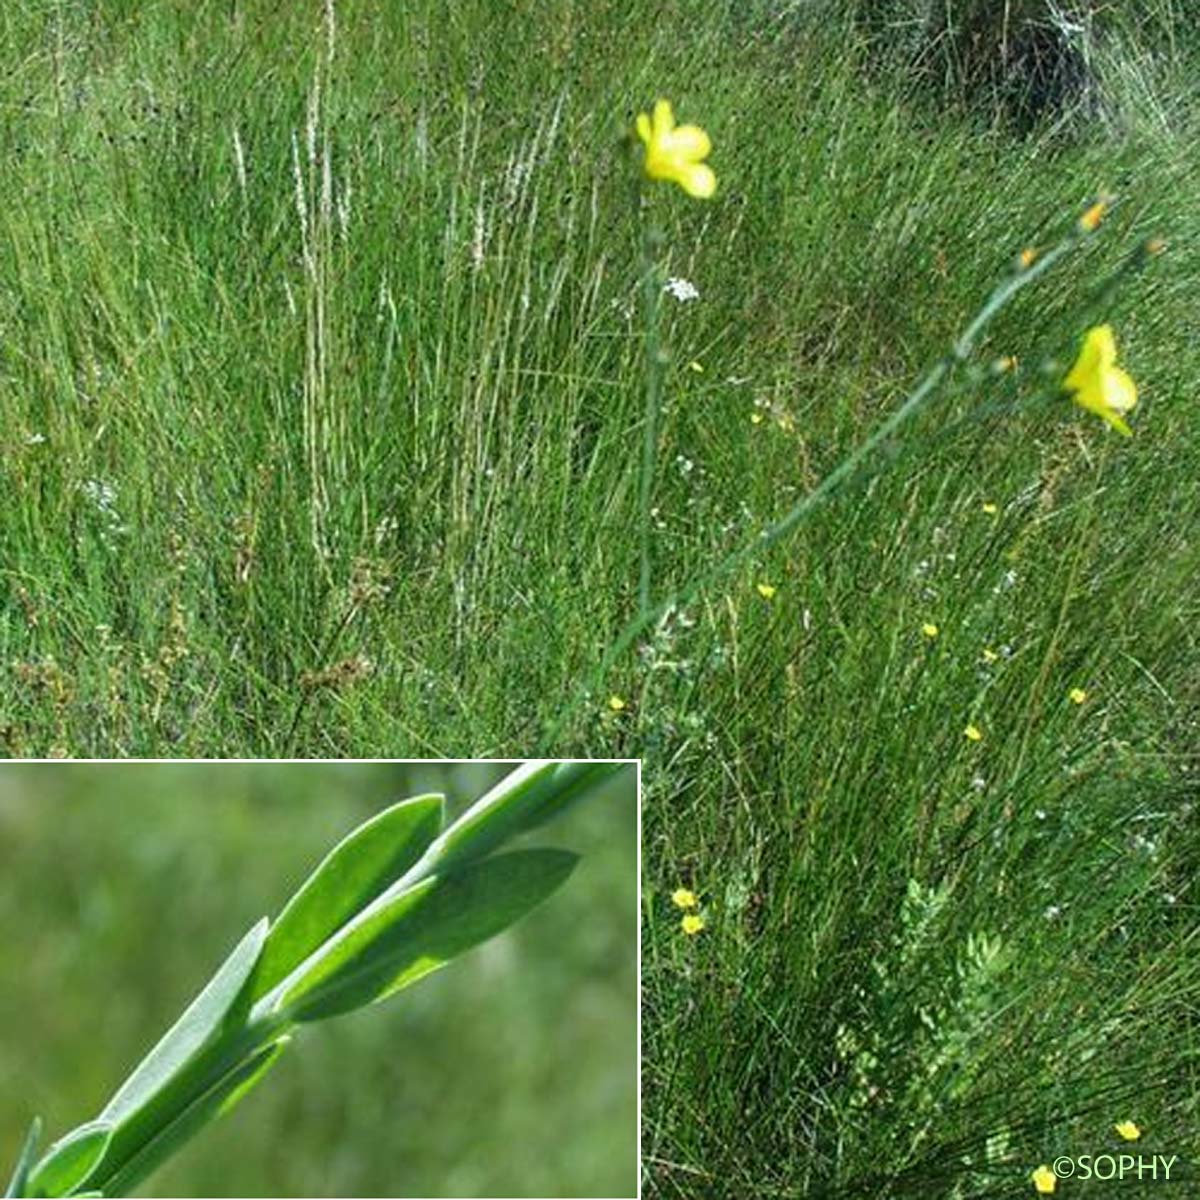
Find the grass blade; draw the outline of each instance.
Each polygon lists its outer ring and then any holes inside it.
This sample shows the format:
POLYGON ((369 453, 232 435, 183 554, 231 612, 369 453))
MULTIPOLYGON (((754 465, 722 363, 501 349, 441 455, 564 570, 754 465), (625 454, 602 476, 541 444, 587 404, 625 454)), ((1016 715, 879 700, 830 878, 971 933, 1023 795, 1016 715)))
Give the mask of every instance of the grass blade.
POLYGON ((362 909, 402 876, 419 858, 440 831, 444 820, 444 798, 431 794, 410 799, 389 808, 353 831, 328 854, 280 914, 267 939, 248 998, 254 1001, 270 991, 362 909))
POLYGON ((395 992, 508 927, 552 893, 570 875, 578 857, 565 851, 538 849, 499 855, 447 876, 435 876, 402 893, 345 930, 303 971, 285 993, 279 1008, 292 1019, 307 1022, 353 1010, 395 992))
POLYGON ((97 1121, 80 1126, 53 1144, 30 1174, 27 1191, 31 1197, 59 1197, 71 1195, 88 1181, 103 1157, 112 1136, 113 1128, 108 1122, 97 1121))

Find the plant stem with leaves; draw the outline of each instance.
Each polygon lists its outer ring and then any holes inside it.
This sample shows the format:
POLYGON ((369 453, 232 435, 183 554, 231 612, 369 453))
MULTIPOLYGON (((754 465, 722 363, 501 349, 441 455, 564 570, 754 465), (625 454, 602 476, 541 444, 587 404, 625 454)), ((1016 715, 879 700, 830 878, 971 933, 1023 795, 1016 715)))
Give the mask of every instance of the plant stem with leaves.
POLYGON ((578 857, 560 849, 495 850, 592 794, 624 768, 623 764, 533 761, 512 772, 451 825, 446 827, 443 796, 421 795, 391 806, 353 831, 330 852, 272 922, 264 917, 245 935, 183 1015, 145 1057, 96 1118, 62 1137, 37 1159, 40 1120, 35 1119, 6 1193, 9 1197, 126 1196, 187 1139, 238 1102, 274 1064, 299 1027, 382 1000, 507 928, 556 890, 572 872, 578 857))

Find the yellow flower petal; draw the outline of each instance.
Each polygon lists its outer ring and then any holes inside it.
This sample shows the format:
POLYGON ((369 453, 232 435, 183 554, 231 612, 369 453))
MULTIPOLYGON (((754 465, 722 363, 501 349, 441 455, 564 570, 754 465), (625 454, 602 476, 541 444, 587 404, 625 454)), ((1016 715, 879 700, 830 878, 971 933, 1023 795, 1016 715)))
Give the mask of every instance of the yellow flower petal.
POLYGON ((1115 1132, 1123 1139, 1129 1141, 1138 1140, 1141 1136, 1143 1130, 1134 1122, 1128 1120, 1114 1124, 1115 1132))
POLYGON ((627 708, 627 702, 619 695, 613 694, 608 698, 607 705, 610 710, 615 713, 619 713, 623 711, 627 708))
POLYGON ((968 724, 964 730, 964 735, 969 741, 978 742, 983 739, 983 734, 981 730, 973 724, 968 724))
POLYGON ((1110 325, 1100 325, 1089 330, 1082 341, 1077 359, 1062 383, 1067 390, 1081 390, 1103 367, 1112 365, 1116 359, 1115 339, 1110 325))
POLYGON ((705 158, 711 151, 711 141, 708 134, 701 127, 689 124, 676 127, 668 136, 669 143, 673 152, 680 154, 689 159, 698 160, 705 158))
POLYGON ((661 139, 670 133, 674 125, 674 118, 671 103, 665 99, 658 99, 655 104, 653 111, 653 136, 657 139, 661 139))
POLYGON ((698 907, 698 900, 695 894, 687 888, 678 888, 672 894, 671 899, 673 904, 680 909, 694 909, 698 907))
POLYGON ((1085 690, 1078 687, 1071 689, 1068 694, 1071 701, 1077 705, 1081 705, 1087 700, 1087 694, 1085 690))
POLYGON ((756 584, 756 589, 760 596, 765 600, 771 600, 776 594, 778 590, 776 586, 766 583, 760 583, 756 584))
POLYGON ((1057 1183, 1057 1177, 1051 1169, 1045 1165, 1041 1165, 1030 1175, 1036 1191, 1040 1194, 1054 1194, 1057 1183))
POLYGON ((680 925, 683 932, 692 937, 702 931, 705 927, 705 923, 702 917, 689 913, 682 918, 680 925))
POLYGON ((1137 402, 1137 390, 1134 381, 1123 369, 1113 366, 1104 373, 1104 398, 1107 407, 1124 413, 1134 408, 1137 402))
POLYGON ((701 161, 711 151, 711 141, 707 133, 697 125, 675 126, 671 105, 663 98, 654 104, 652 117, 642 112, 636 119, 636 130, 645 147, 643 169, 648 177, 676 183, 691 195, 700 198, 710 198, 716 190, 716 178, 711 168, 701 161))
POLYGON ((937 625, 931 622, 927 622, 922 625, 921 630, 925 637, 932 639, 936 638, 939 633, 939 629, 937 625))
POLYGON ((995 503, 989 502, 984 502, 981 507, 983 512, 988 515, 994 515, 998 513, 998 507, 995 503))
POLYGON ((679 168, 676 181, 682 186, 687 193, 695 198, 707 199, 714 195, 716 188, 716 179, 715 174, 711 168, 705 164, 687 164, 679 168))
POLYGON ((1084 337, 1077 359, 1061 384, 1078 405, 1096 414, 1125 436, 1132 436, 1132 432, 1120 414, 1131 410, 1137 404, 1137 390, 1134 381, 1126 372, 1115 365, 1117 350, 1111 326, 1103 325, 1091 328, 1084 337))

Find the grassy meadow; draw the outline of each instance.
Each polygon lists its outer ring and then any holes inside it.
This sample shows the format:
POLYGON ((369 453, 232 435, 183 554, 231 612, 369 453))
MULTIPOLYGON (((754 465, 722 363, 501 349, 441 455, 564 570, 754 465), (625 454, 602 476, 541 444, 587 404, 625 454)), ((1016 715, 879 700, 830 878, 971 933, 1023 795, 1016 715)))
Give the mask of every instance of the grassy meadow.
MULTIPOLYGON (((564 888, 510 931, 391 999, 361 1012, 302 1028, 269 1077, 230 1114, 203 1130, 141 1188, 142 1194, 176 1196, 631 1196, 637 1183, 636 805, 633 773, 627 771, 602 793, 525 841, 573 849, 582 859, 564 888)), ((78 1123, 95 1118, 122 1080, 189 1003, 238 938, 264 913, 275 917, 291 892, 345 833, 398 798, 440 788, 458 812, 509 771, 503 764, 256 764, 13 764, 0 768, 0 841, 6 852, 0 883, 0 1028, 0 1154, 6 1174, 35 1112, 46 1122, 42 1148, 78 1123)))
MULTIPOLYGON (((0 473, 0 737, 11 756, 631 755, 644 759, 643 1190, 648 1198, 1033 1196, 1032 1170, 1060 1156, 1122 1152, 1114 1122, 1138 1123, 1137 1153, 1200 1156, 1197 771, 1200 466, 1200 258, 1200 41, 1183 0, 1082 1, 1055 26, 1041 3, 731 0, 349 3, 260 0, 23 0, 0 13, 0 473), (696 582, 817 488, 943 358, 1027 248, 1044 255, 1102 194, 1112 199, 1098 228, 1011 298, 916 414, 795 530, 703 586, 696 582), (663 381, 648 522, 653 602, 690 597, 605 661, 639 611, 646 358, 638 247, 648 225, 662 275, 685 281, 660 295, 663 381), (660 95, 712 135, 716 197, 697 201, 668 183, 646 185, 639 215, 628 130, 660 95), (1140 395, 1127 440, 1056 392, 1086 328, 1107 321, 1140 395), (1050 23, 1077 83, 1035 86, 1000 11, 1050 23), (706 928, 687 938, 669 896, 695 891, 706 928)), ((1071 1178, 1057 1194, 1111 1195, 1116 1184, 1071 1178)))

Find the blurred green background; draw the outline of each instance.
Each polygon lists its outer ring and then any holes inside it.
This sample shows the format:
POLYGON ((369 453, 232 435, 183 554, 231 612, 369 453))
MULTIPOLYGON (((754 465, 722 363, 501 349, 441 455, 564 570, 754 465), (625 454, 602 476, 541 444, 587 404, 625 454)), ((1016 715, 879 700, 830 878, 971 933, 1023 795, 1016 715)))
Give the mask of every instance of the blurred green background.
MULTIPOLYGON (((527 839, 582 853, 582 863, 563 889, 516 927, 386 1003, 303 1030, 272 1074, 235 1112, 204 1131, 145 1186, 155 1195, 612 1196, 636 1195, 637 1115, 637 779, 631 766, 608 789, 527 839)), ((0 769, 0 1170, 9 1170, 31 1117, 41 1113, 50 1139, 97 1114, 121 1080, 170 1025, 254 919, 278 910, 319 859, 352 827, 398 798, 423 790, 444 790, 455 815, 516 764, 153 763, 149 764, 14 764, 0 769)))

